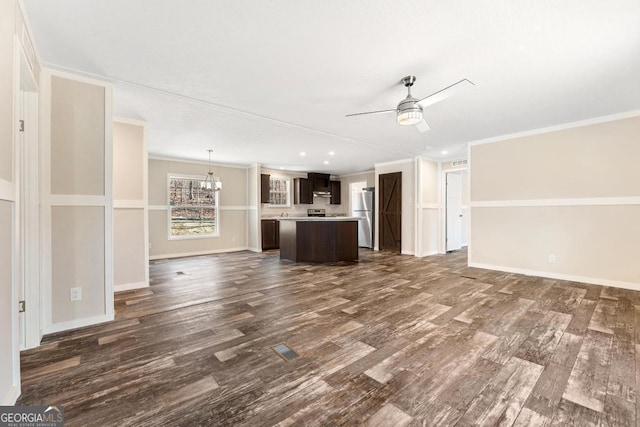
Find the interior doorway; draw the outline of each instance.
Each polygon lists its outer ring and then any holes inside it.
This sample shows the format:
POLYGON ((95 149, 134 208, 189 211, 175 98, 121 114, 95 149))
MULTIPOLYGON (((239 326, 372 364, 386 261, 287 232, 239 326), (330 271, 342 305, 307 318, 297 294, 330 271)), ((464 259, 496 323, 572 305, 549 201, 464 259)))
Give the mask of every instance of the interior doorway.
POLYGON ((41 336, 40 319, 40 292, 39 213, 39 170, 38 105, 38 87, 30 65, 20 42, 16 40, 16 63, 20 65, 16 84, 14 109, 17 122, 15 151, 17 207, 16 214, 18 250, 15 259, 16 264, 17 302, 19 309, 18 322, 19 345, 20 350, 33 348, 39 345, 41 336))
POLYGON ((401 233, 402 225, 401 221, 402 211, 402 172, 394 172, 396 173, 381 174, 379 177, 380 200, 379 229, 379 249, 397 252, 401 252, 401 233))
POLYGON ((463 232, 462 188, 462 176, 460 171, 446 173, 445 221, 446 237, 445 243, 447 252, 460 249, 462 248, 463 232))

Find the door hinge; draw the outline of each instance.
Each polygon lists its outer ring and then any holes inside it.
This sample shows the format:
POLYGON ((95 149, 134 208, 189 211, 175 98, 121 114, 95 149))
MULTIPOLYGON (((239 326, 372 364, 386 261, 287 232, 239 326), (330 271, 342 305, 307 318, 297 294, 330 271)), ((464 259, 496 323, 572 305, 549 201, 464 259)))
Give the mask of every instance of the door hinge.
POLYGON ((19 130, 20 132, 24 132, 25 128, 24 127, 24 120, 19 120, 20 126, 19 125, 19 130))
POLYGON ((18 302, 19 304, 19 312, 21 313, 26 311, 26 304, 24 300, 18 302))

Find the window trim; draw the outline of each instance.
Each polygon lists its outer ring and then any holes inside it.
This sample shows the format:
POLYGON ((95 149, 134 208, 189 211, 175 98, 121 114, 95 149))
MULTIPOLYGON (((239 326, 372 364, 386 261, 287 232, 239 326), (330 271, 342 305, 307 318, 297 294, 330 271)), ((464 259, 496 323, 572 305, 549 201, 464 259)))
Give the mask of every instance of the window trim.
POLYGON ((286 176, 282 175, 270 175, 269 179, 271 184, 271 179, 283 180, 287 182, 287 204, 281 205, 268 203, 264 206, 272 208, 289 208, 293 207, 292 202, 292 181, 291 177, 286 176))
MULTIPOLYGON (((216 221, 215 228, 216 229, 215 233, 202 235, 191 235, 175 236, 171 234, 172 216, 172 207, 170 197, 170 187, 172 178, 204 181, 204 180, 202 175, 198 175, 175 173, 167 173, 167 180, 166 194, 167 198, 167 232, 168 240, 173 241, 200 239, 205 239, 220 238, 220 220, 219 191, 214 193, 215 197, 215 207, 214 205, 216 221)), ((214 179, 220 180, 219 176, 214 179)))

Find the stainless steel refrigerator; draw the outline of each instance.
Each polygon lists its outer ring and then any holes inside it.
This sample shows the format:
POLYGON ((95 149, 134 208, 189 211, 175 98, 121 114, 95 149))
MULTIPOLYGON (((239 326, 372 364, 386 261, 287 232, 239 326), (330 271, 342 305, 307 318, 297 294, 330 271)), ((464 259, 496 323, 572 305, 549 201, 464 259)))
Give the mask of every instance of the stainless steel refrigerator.
POLYGON ((375 191, 374 187, 369 187, 367 188, 363 188, 361 193, 355 193, 352 202, 352 215, 355 217, 363 218, 358 221, 358 238, 359 246, 373 249, 374 235, 375 207, 375 191))

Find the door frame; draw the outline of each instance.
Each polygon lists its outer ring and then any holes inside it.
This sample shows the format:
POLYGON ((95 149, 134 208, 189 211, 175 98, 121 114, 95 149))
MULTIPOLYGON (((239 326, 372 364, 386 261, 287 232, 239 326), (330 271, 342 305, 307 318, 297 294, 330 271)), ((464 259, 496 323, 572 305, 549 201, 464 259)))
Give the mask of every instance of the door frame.
POLYGON ((16 240, 18 247, 15 259, 17 296, 17 301, 24 300, 26 307, 24 314, 19 316, 18 333, 21 351, 39 346, 42 337, 41 320, 40 285, 39 178, 39 86, 27 59, 27 55, 21 42, 16 35, 14 47, 15 78, 14 83, 14 118, 16 129, 14 136, 14 158, 16 193, 16 240), (18 120, 24 120, 24 132, 19 131, 18 120))
MULTIPOLYGON (((446 248, 447 230, 446 222, 447 214, 447 189, 446 174, 450 172, 456 172, 467 171, 467 184, 470 191, 470 175, 468 165, 463 167, 441 170, 440 183, 441 186, 440 191, 441 209, 442 213, 440 216, 440 228, 439 251, 440 254, 446 254, 447 252, 446 248)), ((464 212, 465 205, 462 204, 464 212)), ((467 205, 467 211, 469 210, 467 205)))
POLYGON ((399 223, 399 234, 400 244, 398 248, 398 253, 402 255, 402 212, 403 212, 402 195, 403 171, 394 171, 392 172, 388 172, 377 174, 377 182, 376 191, 378 195, 377 199, 378 207, 377 215, 378 217, 376 228, 377 229, 375 250, 382 250, 382 240, 381 238, 383 223, 382 215, 383 211, 382 207, 384 200, 381 182, 384 175, 399 175, 399 179, 400 185, 398 197, 399 197, 400 208, 399 223))

